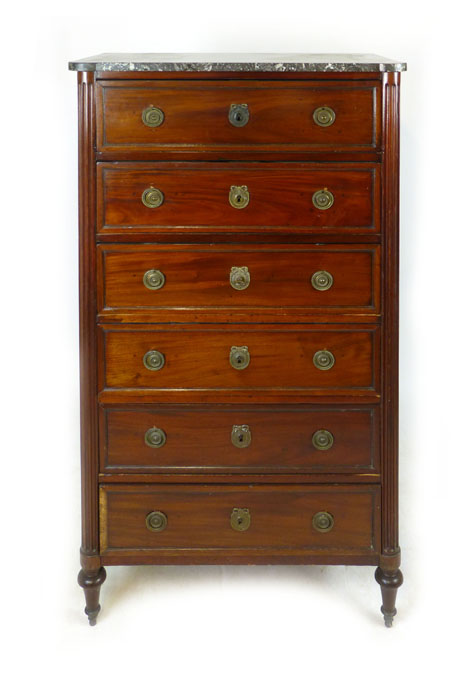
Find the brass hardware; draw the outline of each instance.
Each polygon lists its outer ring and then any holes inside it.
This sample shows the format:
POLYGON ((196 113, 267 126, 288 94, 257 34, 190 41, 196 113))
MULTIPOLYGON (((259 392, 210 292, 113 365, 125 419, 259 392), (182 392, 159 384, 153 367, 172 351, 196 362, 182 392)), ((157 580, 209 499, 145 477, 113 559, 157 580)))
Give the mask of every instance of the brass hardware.
POLYGON ((144 355, 143 360, 144 365, 148 370, 152 371, 156 371, 161 369, 165 364, 165 356, 160 352, 156 350, 150 350, 144 355))
POLYGON ((160 511, 151 511, 146 517, 146 525, 148 529, 154 532, 161 532, 167 527, 168 521, 166 514, 160 511))
POLYGON ((327 370, 333 367, 335 363, 335 358, 333 354, 329 351, 325 349, 316 352, 313 357, 313 362, 316 367, 321 370, 327 370))
POLYGON ((232 444, 238 448, 247 448, 251 443, 251 433, 250 429, 248 425, 233 425, 231 434, 231 438, 232 444))
POLYGON ((331 126, 334 122, 336 117, 334 110, 332 108, 325 106, 315 109, 313 115, 313 119, 316 124, 322 127, 327 127, 331 126))
POLYGON ((156 290, 160 289, 164 286, 165 282, 165 276, 160 270, 152 269, 146 272, 143 277, 143 282, 146 288, 150 290, 156 290))
POLYGON ((144 437, 145 442, 149 447, 154 448, 159 448, 163 446, 166 442, 166 434, 161 428, 154 427, 147 430, 144 437))
POLYGON ((248 123, 250 115, 249 110, 247 104, 231 104, 229 110, 228 119, 231 124, 236 127, 243 127, 248 123))
POLYGON ((315 432, 312 437, 312 443, 315 448, 319 450, 327 450, 332 447, 334 442, 334 438, 331 432, 327 430, 321 429, 315 432))
POLYGON ((314 273, 311 278, 311 283, 313 288, 320 291, 325 291, 331 288, 333 284, 333 276, 327 271, 322 270, 314 273))
POLYGON ((319 532, 324 533, 329 532, 333 528, 334 524, 334 517, 330 513, 325 511, 322 511, 315 514, 312 519, 312 524, 313 528, 319 532))
POLYGON ((164 201, 164 195, 162 191, 154 187, 150 187, 143 192, 142 197, 142 203, 147 207, 152 209, 158 207, 162 205, 164 201))
POLYGON ((250 363, 250 354, 247 346, 232 346, 230 352, 229 360, 232 367, 238 370, 242 370, 248 367, 250 363))
POLYGON ((334 201, 334 197, 332 193, 326 188, 322 189, 315 192, 312 196, 312 200, 313 204, 317 209, 322 210, 326 210, 332 207, 334 201))
POLYGON ((248 508, 234 508, 231 514, 230 523, 233 529, 237 531, 246 531, 250 527, 251 521, 251 517, 250 512, 248 508))
POLYGON ((142 120, 145 125, 152 128, 160 126, 164 120, 164 113, 159 107, 149 106, 142 111, 142 120))
POLYGON ((237 290, 244 290, 249 286, 250 282, 250 274, 247 266, 241 267, 231 267, 230 276, 230 283, 233 288, 237 290))
POLYGON ((246 207, 249 203, 250 199, 250 194, 246 185, 241 186, 231 186, 229 194, 229 201, 231 206, 236 209, 242 209, 246 207))

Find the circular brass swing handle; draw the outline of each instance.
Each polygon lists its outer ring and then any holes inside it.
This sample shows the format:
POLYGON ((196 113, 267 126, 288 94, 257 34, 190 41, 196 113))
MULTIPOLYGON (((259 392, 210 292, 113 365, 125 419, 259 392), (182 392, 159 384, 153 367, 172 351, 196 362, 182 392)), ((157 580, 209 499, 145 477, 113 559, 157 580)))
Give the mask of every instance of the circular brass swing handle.
POLYGON ((329 532, 333 528, 334 524, 334 519, 333 515, 328 512, 324 511, 320 511, 315 514, 312 519, 312 524, 313 528, 319 532, 324 533, 329 532))
POLYGON ((245 531, 250 527, 251 521, 251 516, 250 512, 248 508, 234 508, 232 512, 230 517, 230 521, 231 527, 235 530, 240 532, 245 531))
POLYGON ((164 119, 164 113, 159 107, 149 106, 142 111, 142 120, 145 125, 151 128, 154 128, 159 126, 163 123, 164 119))
POLYGON ((249 425, 233 425, 231 435, 231 440, 233 445, 238 448, 247 448, 251 443, 251 433, 249 425))
POLYGON ((229 121, 233 126, 238 128, 243 127, 248 123, 250 117, 250 113, 247 104, 231 104, 229 110, 228 117, 229 121))
POLYGON ((163 192, 159 189, 152 187, 148 187, 150 188, 144 190, 141 197, 143 205, 151 209, 156 208, 162 205, 164 201, 164 196, 163 192))
POLYGON ((335 363, 335 358, 333 354, 329 351, 325 349, 316 352, 313 357, 313 362, 316 367, 321 370, 327 370, 333 367, 335 363))
POLYGON ((315 448, 322 451, 328 450, 332 447, 334 442, 334 438, 331 432, 324 429, 320 429, 315 432, 312 437, 312 443, 315 448))
POLYGON ((334 201, 334 197, 332 193, 326 188, 322 190, 317 190, 312 196, 312 202, 315 208, 319 210, 326 210, 332 207, 334 201))
POLYGON ((237 370, 242 370, 248 367, 250 363, 250 354, 247 346, 232 346, 230 351, 229 360, 232 367, 237 370))
POLYGON ((146 368, 151 371, 157 371, 161 369, 165 364, 165 356, 160 352, 156 350, 149 350, 143 357, 143 363, 146 368))
POLYGON ((160 448, 165 445, 166 441, 166 433, 161 429, 156 427, 152 427, 146 431, 144 438, 146 445, 152 448, 160 448))
POLYGON ((322 270, 314 273, 311 278, 311 283, 313 288, 319 291, 325 291, 331 288, 333 284, 333 276, 328 271, 322 270))
POLYGON ((233 266, 235 267, 231 267, 230 276, 230 285, 236 290, 243 290, 249 287, 250 281, 250 273, 247 266, 237 267, 233 266))
POLYGON ((167 527, 168 521, 166 514, 160 511, 151 511, 146 517, 146 525, 149 530, 155 532, 161 532, 167 527))
POLYGON ((328 127, 332 125, 335 121, 336 115, 333 109, 327 106, 316 108, 313 114, 313 119, 316 124, 321 127, 328 127))
POLYGON ((229 194, 229 202, 232 207, 236 209, 242 209, 246 208, 249 203, 250 199, 250 194, 247 185, 243 185, 241 186, 231 186, 229 194))
POLYGON ((143 277, 143 282, 146 288, 150 290, 157 290, 161 289, 164 285, 166 280, 164 274, 160 270, 152 269, 146 272, 143 277))

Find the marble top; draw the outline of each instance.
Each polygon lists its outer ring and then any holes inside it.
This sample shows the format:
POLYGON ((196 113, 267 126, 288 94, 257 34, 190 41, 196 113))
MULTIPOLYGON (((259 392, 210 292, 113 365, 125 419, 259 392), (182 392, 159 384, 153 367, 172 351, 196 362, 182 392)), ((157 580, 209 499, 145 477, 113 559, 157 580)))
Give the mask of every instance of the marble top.
POLYGON ((332 54, 288 53, 284 54, 272 53, 103 53, 97 55, 69 62, 69 69, 75 71, 118 71, 122 72, 143 71, 165 72, 169 71, 208 72, 233 72, 237 71, 258 72, 389 72, 406 70, 406 63, 372 54, 332 54))

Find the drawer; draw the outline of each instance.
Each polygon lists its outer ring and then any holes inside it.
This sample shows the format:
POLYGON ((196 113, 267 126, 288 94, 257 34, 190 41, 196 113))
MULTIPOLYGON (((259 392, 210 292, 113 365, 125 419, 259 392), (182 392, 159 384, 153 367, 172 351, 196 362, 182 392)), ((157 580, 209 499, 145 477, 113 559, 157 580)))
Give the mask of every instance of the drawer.
POLYGON ((156 311, 165 310, 167 318, 173 318, 168 309, 187 309, 187 318, 193 317, 192 308, 210 310, 216 317, 221 308, 227 309, 254 308, 257 316, 260 309, 304 307, 322 312, 328 310, 332 318, 340 313, 365 312, 369 314, 379 312, 380 266, 380 247, 375 245, 318 247, 288 246, 267 247, 227 246, 214 245, 197 247, 158 245, 143 246, 111 244, 99 246, 99 281, 101 288, 98 311, 147 309, 151 318, 156 311))
POLYGON ((147 549, 174 552, 185 550, 247 550, 260 549, 285 551, 366 553, 380 550, 379 518, 379 487, 374 485, 348 486, 242 486, 102 485, 100 490, 101 506, 101 554, 115 551, 147 549))
POLYGON ((98 163, 97 219, 99 233, 127 233, 131 230, 183 233, 202 231, 271 232, 275 229, 292 228, 303 230, 354 230, 369 233, 377 232, 380 226, 379 165, 292 163, 263 164, 257 163, 98 163))
POLYGON ((274 389, 349 390, 360 389, 374 391, 379 350, 377 342, 379 331, 377 327, 352 328, 344 326, 248 326, 244 328, 231 326, 222 327, 169 325, 158 327, 125 327, 103 326, 105 367, 102 381, 103 387, 128 389, 137 388, 186 390, 274 389))
POLYGON ((114 153, 145 151, 162 154, 174 151, 186 156, 212 150, 238 156, 240 150, 266 151, 272 148, 289 152, 297 150, 318 151, 330 150, 349 151, 375 150, 380 144, 380 82, 366 81, 359 83, 297 81, 278 83, 274 81, 178 81, 164 80, 118 81, 97 82, 97 146, 99 151, 114 153))
POLYGON ((366 471, 378 474, 379 455, 377 410, 373 408, 350 408, 332 409, 318 408, 300 409, 289 407, 264 408, 205 406, 151 406, 125 408, 106 407, 102 411, 101 438, 101 471, 105 473, 128 472, 212 472, 234 473, 353 472, 366 471))

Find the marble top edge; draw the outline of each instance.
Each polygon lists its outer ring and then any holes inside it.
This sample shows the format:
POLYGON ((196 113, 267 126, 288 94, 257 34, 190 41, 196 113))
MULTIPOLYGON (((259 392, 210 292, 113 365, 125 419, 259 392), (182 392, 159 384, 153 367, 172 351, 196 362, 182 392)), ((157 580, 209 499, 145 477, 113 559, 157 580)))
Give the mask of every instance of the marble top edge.
POLYGON ((259 72, 381 72, 406 71, 406 63, 373 54, 326 54, 292 53, 283 54, 273 53, 117 53, 103 53, 97 55, 69 62, 69 69, 74 71, 159 72, 173 71, 178 72, 229 72, 236 71, 259 72))

